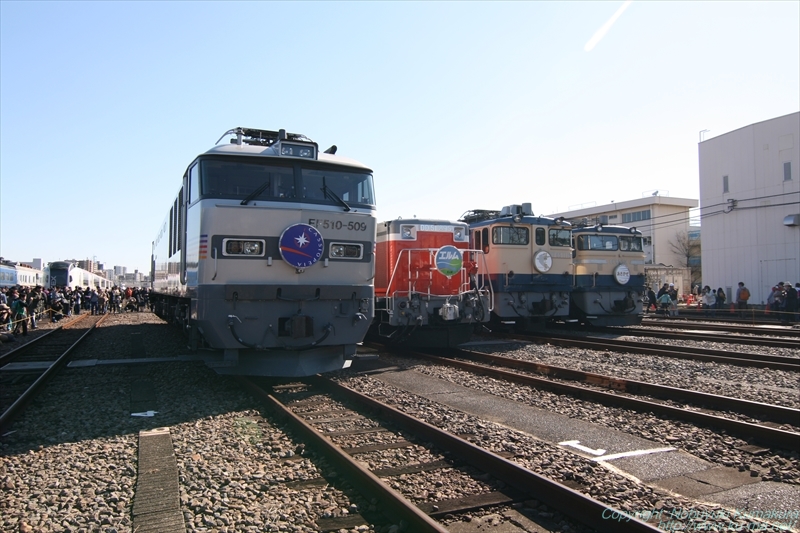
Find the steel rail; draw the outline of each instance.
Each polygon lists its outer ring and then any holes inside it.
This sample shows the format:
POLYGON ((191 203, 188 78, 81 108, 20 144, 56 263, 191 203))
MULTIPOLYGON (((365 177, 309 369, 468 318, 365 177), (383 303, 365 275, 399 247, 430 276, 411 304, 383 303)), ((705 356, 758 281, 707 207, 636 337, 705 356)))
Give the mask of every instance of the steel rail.
POLYGON ((717 322, 703 322, 702 319, 671 317, 673 318, 658 318, 646 319, 642 321, 642 325, 647 326, 657 326, 668 327, 678 329, 704 329, 712 331, 724 331, 757 335, 768 335, 772 336, 800 338, 800 329, 794 328, 774 322, 770 323, 761 323, 758 325, 745 325, 733 323, 717 322))
MULTIPOLYGON (((72 352, 99 324, 105 320, 108 315, 104 315, 103 317, 90 327, 54 361, 50 365, 24 392, 19 398, 0 415, 0 432, 6 429, 21 412, 27 404, 39 391, 44 385, 68 360, 72 352)), ((46 334, 19 348, 31 347, 50 334, 46 334)), ((73 321, 68 324, 64 324, 64 326, 72 326, 77 324, 83 317, 77 321, 73 321)))
POLYGON ((578 381, 622 392, 639 395, 645 395, 667 400, 690 402, 700 407, 736 411, 737 413, 775 422, 800 425, 800 409, 731 397, 710 394, 698 391, 615 377, 535 362, 487 354, 466 350, 451 350, 452 355, 488 364, 492 364, 506 368, 528 371, 560 379, 578 381))
POLYGON ((768 337, 740 336, 735 336, 723 334, 710 334, 701 332, 702 328, 693 328, 694 332, 683 331, 679 332, 636 328, 623 330, 611 328, 606 329, 593 327, 592 331, 608 333, 671 339, 684 340, 716 342, 728 344, 739 344, 795 349, 800 350, 800 339, 768 337))
POLYGON ((362 493, 380 498, 381 502, 397 519, 406 521, 409 525, 410 531, 446 533, 448 530, 427 515, 397 492, 382 481, 374 474, 360 465, 339 447, 313 427, 286 407, 276 398, 259 387, 252 381, 244 377, 237 377, 238 381, 248 390, 263 401, 276 416, 290 425, 293 431, 312 443, 329 460, 348 473, 350 478, 362 493))
POLYGON ((709 427, 716 427, 745 438, 753 438, 766 445, 773 446, 783 449, 795 450, 800 448, 800 433, 793 432, 727 418, 719 416, 617 394, 553 381, 547 379, 515 373, 500 369, 413 351, 410 355, 473 372, 558 393, 568 394, 575 397, 608 405, 616 405, 642 412, 650 412, 709 427))
POLYGON ((377 412, 397 425, 424 438, 442 449, 460 456, 471 465, 481 469, 507 484, 556 509, 573 519, 599 531, 612 530, 622 532, 647 532, 654 533, 660 530, 632 516, 529 470, 515 463, 423 421, 415 418, 379 401, 318 375, 313 378, 313 382, 364 405, 377 412), (629 521, 613 522, 607 518, 615 513, 629 521))
POLYGON ((64 325, 63 324, 50 330, 24 344, 17 346, 8 352, 0 355, 0 368, 6 364, 10 363, 19 356, 26 350, 34 346, 47 337, 62 329, 64 325))
POLYGON ((0 356, 0 368, 6 364, 11 362, 26 351, 28 349, 35 346, 45 338, 65 328, 65 326, 74 326, 87 317, 92 315, 86 314, 82 314, 69 321, 64 321, 54 328, 24 343, 1 355, 0 356))
POLYGON ((568 347, 575 347, 579 348, 664 356, 675 358, 724 363, 741 366, 767 368, 792 371, 800 371, 800 358, 793 358, 758 354, 744 353, 739 357, 728 351, 676 346, 661 346, 650 343, 644 343, 594 337, 586 337, 576 338, 571 336, 546 333, 539 335, 490 333, 489 336, 511 339, 519 339, 541 344, 545 343, 568 347))

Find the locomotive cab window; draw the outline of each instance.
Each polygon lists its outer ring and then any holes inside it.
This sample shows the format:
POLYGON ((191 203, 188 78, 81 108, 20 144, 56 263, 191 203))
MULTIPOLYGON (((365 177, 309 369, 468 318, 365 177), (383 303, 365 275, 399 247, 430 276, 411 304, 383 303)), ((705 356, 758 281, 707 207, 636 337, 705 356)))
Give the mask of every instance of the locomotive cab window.
POLYGON ((199 181, 199 169, 197 163, 190 168, 188 175, 189 175, 189 203, 192 204, 199 199, 200 190, 199 181))
POLYGON ((545 243, 545 229, 541 227, 537 227, 535 235, 536 235, 536 244, 540 246, 544 245, 545 243))
POLYGON ((642 237, 632 236, 619 236, 619 242, 620 250, 624 251, 628 251, 641 252, 643 249, 642 237))
POLYGON ((578 248, 580 250, 597 250, 616 251, 618 248, 618 241, 616 236, 608 235, 580 235, 577 240, 578 248))
POLYGON ((499 244, 526 245, 529 243, 529 232, 528 228, 524 227, 497 226, 492 229, 492 244, 499 244))
POLYGON ((205 160, 200 163, 201 170, 200 175, 202 197, 257 200, 287 198, 295 198, 294 173, 292 166, 266 165, 262 163, 218 160, 205 160))
POLYGON ((300 196, 305 199, 340 205, 340 200, 349 204, 375 205, 372 174, 329 169, 301 168, 302 180, 302 192, 300 196))
POLYGON ((569 247, 571 244, 571 231, 568 229, 551 228, 549 231, 549 244, 552 246, 562 246, 569 247))

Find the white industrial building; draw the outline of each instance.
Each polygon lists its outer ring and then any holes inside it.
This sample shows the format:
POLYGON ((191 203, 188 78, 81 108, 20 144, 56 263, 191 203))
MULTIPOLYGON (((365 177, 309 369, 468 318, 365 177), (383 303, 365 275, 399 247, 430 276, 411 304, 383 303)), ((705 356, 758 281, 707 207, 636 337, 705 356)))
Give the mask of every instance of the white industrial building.
POLYGON ((702 239, 702 284, 726 288, 730 302, 741 280, 751 291, 751 304, 765 304, 770 288, 780 281, 800 282, 800 145, 800 113, 794 113, 743 127, 699 143, 699 166, 702 239))

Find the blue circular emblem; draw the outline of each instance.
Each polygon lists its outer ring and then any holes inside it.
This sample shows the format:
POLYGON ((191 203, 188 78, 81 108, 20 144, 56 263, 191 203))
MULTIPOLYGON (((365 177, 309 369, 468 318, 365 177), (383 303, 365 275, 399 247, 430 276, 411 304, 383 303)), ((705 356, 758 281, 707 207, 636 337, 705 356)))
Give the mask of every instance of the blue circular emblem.
POLYGON ((279 241, 280 254, 285 261, 296 268, 305 268, 313 265, 321 258, 324 248, 324 242, 320 233, 313 227, 307 224, 299 223, 286 228, 281 235, 279 241))
POLYGON ((453 245, 447 245, 440 248, 437 252, 435 261, 437 270, 447 277, 451 277, 456 274, 461 270, 463 263, 463 257, 461 251, 453 245))

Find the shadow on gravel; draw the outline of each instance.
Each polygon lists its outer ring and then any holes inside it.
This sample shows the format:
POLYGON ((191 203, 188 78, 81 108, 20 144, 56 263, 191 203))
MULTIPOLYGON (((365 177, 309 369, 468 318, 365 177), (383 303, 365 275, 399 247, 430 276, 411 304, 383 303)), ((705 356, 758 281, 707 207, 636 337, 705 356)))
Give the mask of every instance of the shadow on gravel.
MULTIPOLYGON (((182 424, 229 412, 259 408, 258 403, 231 378, 218 375, 199 362, 157 362, 151 363, 119 364, 64 368, 47 384, 39 396, 28 405, 23 413, 0 437, 0 454, 8 456, 65 443, 73 443, 88 440, 139 435, 139 431, 182 424), (144 413, 153 416, 131 416, 144 413)), ((179 332, 150 313, 130 313, 99 328, 73 353, 72 361, 102 360, 157 359, 175 357, 189 353, 179 332), (120 324, 123 319, 136 323, 120 324)))

